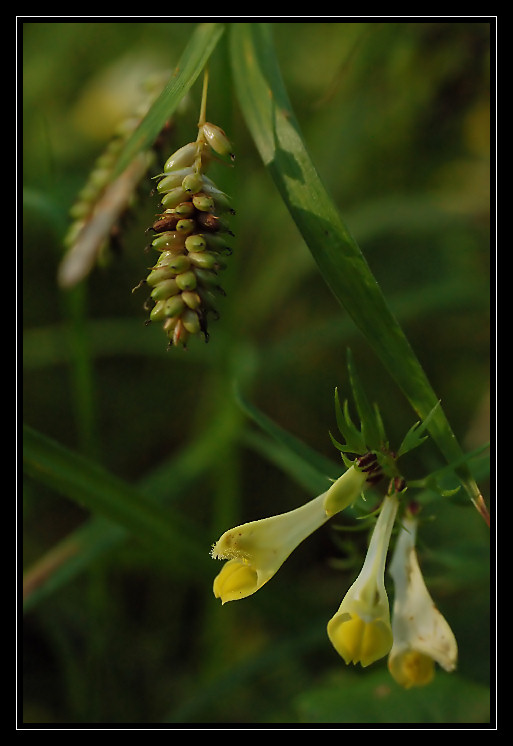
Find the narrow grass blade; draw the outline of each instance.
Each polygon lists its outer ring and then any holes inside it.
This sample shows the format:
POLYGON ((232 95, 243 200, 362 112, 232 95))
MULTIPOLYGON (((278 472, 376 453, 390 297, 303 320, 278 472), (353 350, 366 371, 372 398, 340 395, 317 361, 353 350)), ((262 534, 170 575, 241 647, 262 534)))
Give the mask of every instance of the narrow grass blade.
POLYGON ((151 107, 135 131, 127 142, 120 156, 115 175, 119 175, 140 152, 151 147, 157 136, 180 102, 192 86, 202 71, 216 46, 224 30, 224 23, 202 23, 197 26, 178 63, 175 73, 151 107))
POLYGON ((52 488, 65 497, 74 501, 96 515, 102 516, 122 527, 161 556, 175 557, 180 554, 182 563, 190 565, 199 572, 208 566, 208 554, 187 528, 178 516, 171 517, 169 511, 141 495, 139 491, 90 460, 67 449, 55 441, 26 426, 23 430, 23 466, 25 474, 52 488))
MULTIPOLYGON (((425 419, 439 401, 421 365, 390 308, 357 243, 346 226, 314 167, 304 142, 283 82, 272 41, 269 25, 261 23, 236 23, 231 26, 230 46, 234 79, 242 112, 262 158, 315 260, 326 283, 346 310, 397 383, 421 419, 425 419)), ((429 423, 429 432, 447 461, 452 462, 461 457, 462 451, 440 405, 429 423)), ((485 509, 479 490, 467 467, 463 464, 458 473, 467 492, 482 514, 485 509)))

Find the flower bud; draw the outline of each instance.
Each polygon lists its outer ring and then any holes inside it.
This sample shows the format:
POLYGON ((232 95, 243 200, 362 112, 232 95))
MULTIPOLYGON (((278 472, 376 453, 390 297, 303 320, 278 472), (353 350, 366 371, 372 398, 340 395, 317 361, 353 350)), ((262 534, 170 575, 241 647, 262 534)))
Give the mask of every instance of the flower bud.
POLYGON ((198 309, 201 305, 201 299, 200 295, 196 292, 187 291, 183 291, 181 295, 182 299, 189 308, 194 310, 198 309))
POLYGON ((197 284, 196 276, 194 272, 189 270, 180 274, 176 278, 176 284, 180 290, 191 291, 195 289, 197 284))
POLYGON ((182 313, 185 308, 185 304, 179 295, 175 295, 177 296, 173 296, 164 302, 164 314, 169 317, 178 316, 182 313))
POLYGON ((180 186, 178 186, 165 193, 160 203, 166 208, 174 208, 186 198, 187 194, 184 189, 180 186))
POLYGON ((184 236, 189 235, 194 230, 195 226, 195 221, 190 218, 184 218, 179 220, 176 226, 176 231, 184 236))
POLYGON ((156 285, 151 293, 151 297, 156 301, 161 300, 166 300, 171 296, 180 293, 180 288, 175 279, 171 278, 161 282, 156 285))
POLYGON ((204 251, 207 247, 207 242, 204 236, 200 234, 195 234, 187 236, 185 240, 185 248, 190 252, 199 252, 204 251))
POLYGON ((180 203, 175 207, 174 211, 175 215, 179 216, 179 218, 186 218, 190 217, 194 214, 195 210, 193 205, 189 200, 184 202, 180 203))
POLYGON ((186 193, 193 194, 200 191, 202 187, 203 182, 203 178, 201 174, 197 172, 193 172, 185 177, 182 182, 182 187, 186 193))
POLYGON ((150 314, 150 321, 162 321, 165 317, 165 308, 166 300, 159 300, 151 311, 150 314))
POLYGON ((190 309, 186 309, 181 316, 181 320, 186 330, 191 334, 196 334, 201 331, 201 327, 198 315, 195 311, 190 309))
POLYGON ((164 280, 167 280, 173 278, 175 274, 175 272, 167 266, 163 266, 156 269, 153 269, 147 277, 146 279, 146 283, 151 286, 155 286, 164 280))
POLYGON ((178 249, 183 248, 184 244, 183 236, 178 232, 165 231, 166 232, 156 237, 152 242, 152 247, 158 251, 164 251, 172 249, 178 249))
POLYGON ((179 274, 188 270, 190 266, 190 262, 189 257, 185 255, 180 254, 173 257, 168 263, 167 267, 175 273, 179 274))
POLYGON ((192 173, 191 167, 186 169, 181 169, 170 173, 160 180, 157 186, 157 191, 160 193, 165 193, 176 187, 181 186, 185 178, 192 173))
POLYGON ((192 252, 188 254, 191 263, 196 267, 203 269, 215 269, 218 265, 218 258, 213 254, 209 252, 205 251, 198 253, 192 252))
POLYGON ((196 141, 185 145, 172 154, 165 163, 164 170, 166 172, 174 171, 185 167, 192 166, 198 152, 198 147, 196 141))
POLYGON ((208 212, 214 210, 215 206, 214 198, 207 196, 204 192, 200 192, 194 195, 192 201, 195 208, 203 212, 208 212))
POLYGON ((232 146, 225 133, 221 128, 213 124, 207 122, 201 128, 204 136, 210 147, 217 153, 221 155, 230 155, 233 159, 232 146))

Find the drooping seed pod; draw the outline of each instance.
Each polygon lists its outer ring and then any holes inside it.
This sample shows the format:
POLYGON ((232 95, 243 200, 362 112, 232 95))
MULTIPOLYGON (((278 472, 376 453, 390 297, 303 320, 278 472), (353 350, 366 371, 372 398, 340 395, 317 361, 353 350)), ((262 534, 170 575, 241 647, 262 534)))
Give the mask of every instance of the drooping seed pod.
POLYGON ((170 346, 185 346, 190 338, 200 334, 208 341, 207 316, 219 317, 216 305, 216 293, 225 294, 219 284, 218 272, 226 266, 221 254, 232 253, 225 240, 232 234, 224 215, 233 213, 228 196, 205 175, 205 170, 214 157, 214 153, 221 155, 231 154, 231 146, 223 130, 209 123, 199 126, 197 140, 180 148, 167 159, 156 188, 163 210, 149 229, 156 232, 150 247, 160 253, 160 257, 145 279, 137 287, 148 285, 151 289, 150 302, 155 304, 150 313, 150 322, 162 322, 170 346))

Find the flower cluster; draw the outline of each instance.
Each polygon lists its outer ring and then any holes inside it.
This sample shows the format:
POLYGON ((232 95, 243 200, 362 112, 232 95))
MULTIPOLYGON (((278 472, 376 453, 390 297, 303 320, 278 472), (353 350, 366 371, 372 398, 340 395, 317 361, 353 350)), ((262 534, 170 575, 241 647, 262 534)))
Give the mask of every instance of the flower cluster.
POLYGON ((208 122, 203 122, 199 127, 197 141, 186 144, 169 157, 157 185, 163 210, 151 227, 155 234, 151 246, 160 256, 148 275, 134 290, 143 285, 151 287, 151 301, 150 322, 162 322, 171 346, 185 346, 190 336, 200 333, 208 340, 207 317, 209 312, 217 317, 215 292, 223 292, 218 283, 217 272, 225 267, 223 256, 232 252, 226 244, 226 235, 232 235, 225 220, 225 215, 233 212, 228 197, 204 173, 215 154, 233 157, 230 144, 222 129, 208 122))
MULTIPOLYGON (((457 657, 457 645, 448 624, 434 605, 425 586, 415 553, 416 519, 411 512, 405 510, 390 570, 395 584, 395 597, 392 622, 385 582, 385 566, 393 529, 399 513, 406 488, 402 478, 394 477, 380 507, 361 572, 344 597, 337 611, 327 624, 327 634, 333 646, 346 663, 360 663, 364 668, 387 655, 390 674, 404 688, 426 685, 433 677, 435 661, 447 671, 455 670, 457 657)), ((212 548, 212 558, 227 560, 213 584, 214 595, 224 603, 249 597, 271 579, 294 549, 306 538, 330 519, 350 505, 382 475, 376 454, 368 453, 356 458, 344 474, 325 492, 295 510, 238 526, 224 533, 212 548)))

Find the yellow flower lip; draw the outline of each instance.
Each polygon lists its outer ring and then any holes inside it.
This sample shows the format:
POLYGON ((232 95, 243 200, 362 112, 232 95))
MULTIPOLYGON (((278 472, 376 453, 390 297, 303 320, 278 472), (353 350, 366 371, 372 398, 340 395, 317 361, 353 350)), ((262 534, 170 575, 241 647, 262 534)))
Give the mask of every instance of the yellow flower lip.
POLYGON ((249 565, 242 560, 234 559, 226 562, 223 568, 214 581, 213 589, 215 597, 221 599, 223 606, 226 602, 240 599, 248 596, 255 592, 258 588, 258 573, 249 565))
POLYGON ((388 654, 392 645, 392 633, 388 619, 376 619, 366 622, 356 614, 351 614, 346 612, 334 616, 328 624, 328 635, 334 647, 347 664, 361 663, 362 667, 366 667, 388 654))

